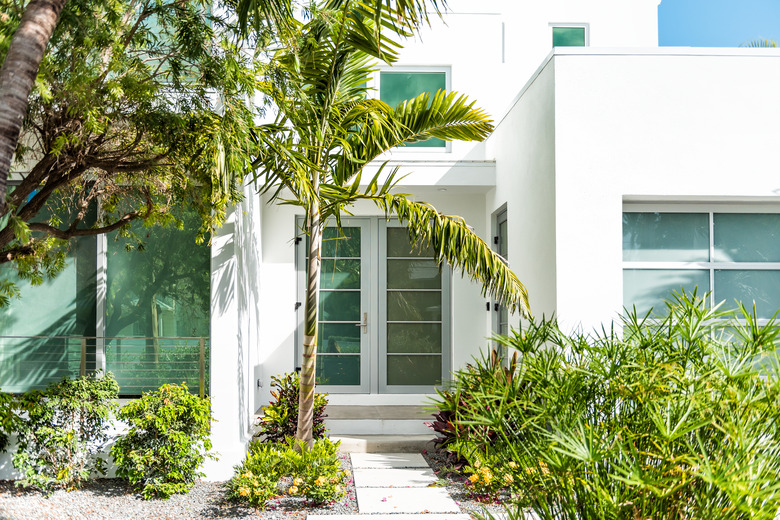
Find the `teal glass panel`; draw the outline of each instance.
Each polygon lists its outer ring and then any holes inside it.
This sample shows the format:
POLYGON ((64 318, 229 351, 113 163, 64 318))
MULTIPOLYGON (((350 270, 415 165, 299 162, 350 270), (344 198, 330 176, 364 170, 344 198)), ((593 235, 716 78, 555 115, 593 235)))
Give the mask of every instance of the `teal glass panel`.
POLYGON ((442 317, 442 296, 440 291, 426 291, 422 292, 400 291, 388 291, 387 296, 387 321, 441 321, 442 317))
POLYGON ((321 265, 321 271, 320 280, 322 289, 360 289, 360 267, 361 263, 359 259, 355 260, 345 260, 341 259, 335 260, 323 259, 321 265))
POLYGON ((350 323, 346 324, 336 323, 321 323, 319 326, 318 339, 320 352, 340 354, 357 353, 361 353, 361 347, 360 342, 362 330, 358 323, 350 323))
POLYGON ((319 319, 323 321, 349 321, 360 322, 360 313, 361 295, 360 291, 321 291, 320 296, 319 319))
POLYGON ((716 270, 714 276, 715 293, 714 297, 716 302, 725 301, 725 308, 736 308, 735 301, 740 301, 748 310, 752 310, 752 306, 755 301, 758 318, 770 318, 780 307, 780 271, 774 270, 716 270))
POLYGON ((710 290, 709 281, 709 271, 703 270, 667 269, 650 270, 626 269, 623 273, 623 305, 630 311, 634 305, 639 314, 644 314, 652 308, 656 314, 664 314, 666 310, 663 301, 673 299, 673 291, 678 293, 682 290, 690 294, 697 288, 697 295, 701 297, 710 290))
POLYGON ((553 47, 572 46, 585 46, 585 27, 553 27, 553 47))
POLYGON ((395 259, 387 261, 387 285, 388 289, 441 289, 441 273, 436 263, 432 260, 417 260, 395 259))
POLYGON ((318 355, 316 359, 316 384, 321 385, 336 385, 359 386, 361 377, 360 372, 360 355, 318 355))
MULTIPOLYGON (((396 72, 382 71, 380 75, 380 99, 392 107, 396 106, 401 102, 415 98, 421 94, 427 92, 433 95, 439 90, 446 90, 446 72, 396 72)), ((439 148, 447 146, 445 141, 435 138, 429 140, 410 143, 406 143, 405 146, 412 147, 432 147, 439 148)))
POLYGON ((669 261, 684 262, 709 261, 709 222, 707 214, 685 213, 636 213, 628 212, 623 214, 623 261, 669 261))
POLYGON ((150 342, 162 337, 208 337, 210 327, 210 251, 207 245, 197 244, 195 240, 200 219, 194 212, 186 211, 181 216, 185 229, 153 227, 145 227, 139 222, 134 222, 131 228, 136 237, 125 238, 110 234, 107 247, 107 296, 106 335, 110 337, 131 336, 148 337, 150 342))
POLYGON ((409 239, 409 235, 407 229, 403 227, 387 227, 387 257, 405 257, 409 258, 426 257, 434 257, 433 249, 428 244, 418 244, 416 247, 412 245, 409 239))
POLYGON ((438 323, 422 323, 418 324, 410 323, 389 323, 387 326, 387 349, 388 353, 440 353, 442 350, 442 325, 438 323))
POLYGON ((340 230, 332 227, 324 228, 323 234, 322 253, 322 258, 345 257, 357 258, 361 256, 361 241, 360 228, 356 227, 345 227, 340 230))
POLYGON ((387 355, 387 384, 404 386, 435 385, 441 384, 442 374, 442 359, 441 355, 387 355))
POLYGON ((501 256, 506 260, 508 260, 507 231, 508 233, 507 220, 503 220, 505 221, 500 222, 498 226, 499 247, 498 251, 501 256))
POLYGON ((714 262, 780 262, 780 214, 715 214, 713 218, 714 248, 714 262))

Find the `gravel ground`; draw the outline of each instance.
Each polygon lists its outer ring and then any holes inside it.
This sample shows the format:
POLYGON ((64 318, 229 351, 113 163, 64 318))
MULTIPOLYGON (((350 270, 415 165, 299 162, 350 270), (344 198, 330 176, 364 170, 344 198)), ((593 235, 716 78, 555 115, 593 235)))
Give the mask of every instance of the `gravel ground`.
MULTIPOLYGON (((0 520, 187 520, 220 519, 304 520, 308 514, 358 514, 354 483, 351 477, 348 482, 346 498, 326 506, 310 506, 300 499, 285 498, 275 501, 264 511, 226 501, 224 483, 216 482, 198 482, 188 494, 176 495, 167 500, 144 500, 141 495, 129 489, 124 481, 117 479, 98 479, 87 484, 80 489, 68 492, 60 489, 48 497, 40 492, 17 488, 12 481, 0 481, 0 520)), ((486 504, 470 498, 463 483, 465 479, 446 470, 443 457, 433 453, 423 452, 424 456, 434 470, 443 478, 442 483, 464 513, 486 509, 495 512, 503 511, 499 504, 486 504)), ((352 471, 348 455, 342 455, 342 468, 352 471)))

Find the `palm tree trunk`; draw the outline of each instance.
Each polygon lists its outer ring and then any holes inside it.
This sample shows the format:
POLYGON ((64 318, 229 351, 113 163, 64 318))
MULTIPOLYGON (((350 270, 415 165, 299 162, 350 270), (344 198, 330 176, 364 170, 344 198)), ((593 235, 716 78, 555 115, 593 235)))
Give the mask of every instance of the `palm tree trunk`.
POLYGON ((46 48, 56 26, 66 0, 32 0, 25 10, 19 26, 14 34, 0 72, 0 215, 4 213, 7 183, 13 156, 15 152, 28 104, 28 98, 35 80, 46 48))
POLYGON ((311 447, 313 443, 313 418, 316 375, 317 335, 318 321, 318 309, 320 286, 322 227, 318 202, 315 200, 308 216, 309 244, 308 276, 306 293, 304 334, 302 367, 300 381, 299 406, 296 439, 311 447))

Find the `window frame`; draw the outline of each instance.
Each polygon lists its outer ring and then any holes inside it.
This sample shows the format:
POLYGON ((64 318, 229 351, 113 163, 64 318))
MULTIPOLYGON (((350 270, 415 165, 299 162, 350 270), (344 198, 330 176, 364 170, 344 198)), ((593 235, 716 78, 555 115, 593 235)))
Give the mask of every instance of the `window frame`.
MULTIPOLYGON (((409 73, 445 73, 445 89, 447 92, 451 91, 451 66, 447 65, 409 65, 409 66, 397 65, 393 66, 382 66, 378 67, 373 75, 369 85, 370 90, 373 90, 376 99, 380 99, 381 79, 382 73, 386 72, 409 73)), ((452 141, 445 141, 445 147, 432 147, 420 146, 416 147, 400 146, 392 149, 392 153, 408 153, 412 154, 429 153, 434 153, 439 154, 452 152, 452 141)))
MULTIPOLYGON (((780 214, 780 206, 772 203, 693 203, 689 202, 677 203, 670 202, 662 203, 648 203, 637 202, 623 204, 621 218, 626 213, 677 213, 706 214, 708 222, 709 261, 627 261, 621 259, 622 273, 628 270, 677 270, 708 271, 709 289, 708 305, 713 306, 721 303, 715 299, 715 271, 780 271, 780 261, 770 262, 759 262, 715 261, 714 214, 780 214)), ((624 275, 621 279, 622 292, 626 291, 624 275)), ((759 318, 758 323, 766 323, 769 319, 759 318)), ((627 303, 623 297, 623 307, 628 308, 627 303)), ((750 302, 742 302, 746 307, 750 308, 750 302)), ((724 305, 732 305, 727 300, 724 305)), ((624 251, 621 245, 621 256, 624 251)))
POLYGON ((584 28, 584 43, 583 47, 590 47, 590 38, 589 23, 548 23, 551 47, 554 48, 581 47, 579 46, 557 46, 553 45, 554 39, 554 28, 584 28))

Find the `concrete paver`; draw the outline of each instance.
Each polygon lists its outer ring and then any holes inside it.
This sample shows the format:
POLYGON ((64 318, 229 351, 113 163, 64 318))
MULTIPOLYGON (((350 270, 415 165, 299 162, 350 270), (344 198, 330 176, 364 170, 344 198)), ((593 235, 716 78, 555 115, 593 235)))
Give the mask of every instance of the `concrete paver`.
POLYGON ((427 463, 420 453, 350 453, 353 468, 379 468, 383 469, 398 468, 429 468, 427 463))
POLYGON ((355 486, 359 488, 362 487, 385 487, 390 488, 413 487, 426 487, 430 484, 439 480, 430 468, 411 468, 395 469, 373 468, 355 468, 353 471, 355 486))
POLYGON ((423 488, 356 488, 358 507, 360 514, 389 513, 460 513, 460 508, 443 488, 427 487, 423 488))

